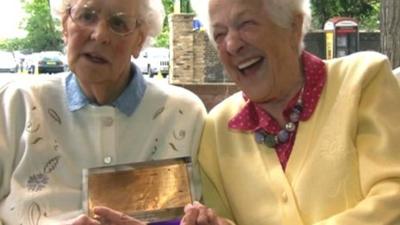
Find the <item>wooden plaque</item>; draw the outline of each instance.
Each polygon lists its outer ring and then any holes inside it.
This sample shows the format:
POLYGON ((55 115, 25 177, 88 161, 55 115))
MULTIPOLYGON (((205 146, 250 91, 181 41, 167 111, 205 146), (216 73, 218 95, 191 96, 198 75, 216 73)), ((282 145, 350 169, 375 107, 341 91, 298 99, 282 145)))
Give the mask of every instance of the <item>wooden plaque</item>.
POLYGON ((189 157, 173 159, 154 161, 88 169, 83 171, 84 203, 84 208, 89 216, 93 217, 93 207, 98 206, 106 206, 124 213, 146 222, 151 222, 164 221, 178 218, 183 215, 183 209, 185 205, 192 202, 192 191, 190 175, 191 165, 189 157))

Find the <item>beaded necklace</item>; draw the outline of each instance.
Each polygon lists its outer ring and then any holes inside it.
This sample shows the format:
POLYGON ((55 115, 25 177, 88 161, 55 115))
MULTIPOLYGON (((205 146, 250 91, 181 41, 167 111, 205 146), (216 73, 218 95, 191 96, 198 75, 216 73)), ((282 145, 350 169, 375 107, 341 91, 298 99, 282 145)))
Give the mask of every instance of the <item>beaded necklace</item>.
POLYGON ((293 133, 296 129, 296 125, 298 122, 300 118, 300 116, 303 110, 303 106, 302 97, 304 86, 300 91, 300 93, 297 101, 292 110, 292 111, 289 116, 289 120, 284 126, 276 135, 267 133, 262 129, 255 131, 255 138, 256 142, 260 144, 264 144, 269 147, 271 148, 275 148, 278 144, 282 144, 287 142, 289 140, 291 133, 293 133))

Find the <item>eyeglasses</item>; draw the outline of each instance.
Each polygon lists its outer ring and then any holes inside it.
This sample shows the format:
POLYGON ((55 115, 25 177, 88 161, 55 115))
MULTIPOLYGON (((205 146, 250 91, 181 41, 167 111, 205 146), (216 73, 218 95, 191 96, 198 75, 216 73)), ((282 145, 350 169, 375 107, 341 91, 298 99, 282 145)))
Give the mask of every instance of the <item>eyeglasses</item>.
MULTIPOLYGON (((74 23, 82 27, 92 28, 99 22, 100 18, 100 13, 96 10, 92 8, 87 5, 79 6, 81 5, 75 5, 75 6, 67 8, 67 12, 74 23)), ((135 31, 135 29, 142 23, 136 18, 128 16, 121 12, 118 12, 111 15, 107 18, 107 23, 112 32, 120 36, 125 36, 130 34, 135 31)))

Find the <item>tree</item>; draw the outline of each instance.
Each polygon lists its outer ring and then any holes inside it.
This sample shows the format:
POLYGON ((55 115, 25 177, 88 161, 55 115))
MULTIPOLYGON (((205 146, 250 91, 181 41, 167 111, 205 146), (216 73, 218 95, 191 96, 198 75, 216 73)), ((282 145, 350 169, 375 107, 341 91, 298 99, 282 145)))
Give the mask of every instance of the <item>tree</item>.
POLYGON ((194 11, 191 9, 190 2, 189 0, 180 0, 181 2, 181 12, 186 13, 191 13, 194 11))
POLYGON ((174 8, 173 9, 174 5, 174 1, 176 0, 162 0, 167 16, 168 14, 173 12, 174 8))
POLYGON ((313 15, 314 18, 313 23, 314 27, 322 28, 325 22, 329 19, 336 16, 352 17, 357 19, 360 22, 361 28, 370 29, 374 29, 378 28, 379 3, 379 0, 311 0, 313 15))
MULTIPOLYGON (((193 11, 190 6, 190 1, 188 0, 162 0, 165 9, 166 15, 168 15, 174 12, 174 1, 180 1, 181 7, 181 12, 184 13, 189 13, 193 12, 193 11)), ((161 33, 155 40, 154 46, 159 47, 168 47, 169 45, 169 33, 168 18, 166 18, 164 22, 163 29, 161 33)))
MULTIPOLYGON (((160 35, 156 37, 155 41, 154 46, 159 47, 168 47, 169 45, 169 35, 168 18, 166 17, 164 21, 163 27, 162 31, 160 35)), ((162 0, 165 10, 166 15, 167 15, 173 12, 174 0, 162 0)))
POLYGON ((7 39, 0 41, 0 49, 6 50, 9 51, 14 51, 27 49, 27 46, 24 38, 13 38, 11 39, 7 39))
POLYGON ((24 1, 24 8, 28 15, 28 18, 26 18, 26 22, 25 29, 27 32, 27 36, 25 40, 28 46, 30 46, 31 50, 35 52, 39 51, 52 50, 62 50, 63 43, 61 37, 61 32, 55 28, 55 23, 61 23, 52 18, 50 10, 50 0, 33 0, 31 1, 24 1))
POLYGON ((380 20, 381 36, 381 49, 382 53, 388 56, 391 61, 394 68, 400 66, 400 19, 399 15, 400 9, 400 0, 381 0, 381 16, 380 20))

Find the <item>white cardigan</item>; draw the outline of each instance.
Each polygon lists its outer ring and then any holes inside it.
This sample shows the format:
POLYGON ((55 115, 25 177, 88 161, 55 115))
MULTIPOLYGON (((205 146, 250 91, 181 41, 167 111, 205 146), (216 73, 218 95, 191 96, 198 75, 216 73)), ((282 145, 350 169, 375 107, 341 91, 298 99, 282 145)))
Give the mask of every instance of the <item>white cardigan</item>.
POLYGON ((74 217, 82 213, 82 169, 100 166, 195 155, 196 153, 205 115, 205 108, 200 99, 192 93, 182 88, 147 80, 147 87, 144 97, 133 115, 129 117, 110 106, 98 106, 90 105, 72 113, 67 109, 65 90, 65 76, 41 76, 36 78, 20 79, 0 85, 0 207, 0 224, 9 225, 33 225, 50 224, 74 217))

